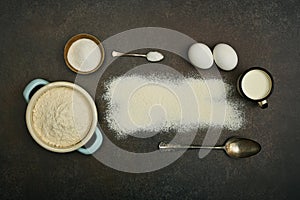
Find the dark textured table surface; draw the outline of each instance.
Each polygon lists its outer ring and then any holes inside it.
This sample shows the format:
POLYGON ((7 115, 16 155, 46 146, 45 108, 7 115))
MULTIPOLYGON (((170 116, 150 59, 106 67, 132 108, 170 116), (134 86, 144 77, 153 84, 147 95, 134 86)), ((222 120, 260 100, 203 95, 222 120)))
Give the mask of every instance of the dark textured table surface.
MULTIPOLYGON (((300 1, 271 0, 263 1, 147 1, 115 1, 107 0, 83 2, 85 1, 1 1, 0 8, 1 43, 0 48, 0 87, 1 91, 0 108, 1 113, 0 120, 0 199, 157 199, 300 199, 299 179, 300 173, 299 151, 300 131, 298 116, 300 96, 299 89, 300 53, 299 49, 300 39, 300 1), (239 56, 239 64, 236 70, 229 72, 220 72, 223 78, 233 85, 238 75, 251 66, 263 66, 273 74, 275 81, 275 91, 269 99, 270 107, 264 111, 241 97, 236 97, 245 104, 245 117, 247 122, 241 130, 235 132, 224 130, 218 142, 222 143, 228 136, 237 135, 254 139, 262 145, 262 150, 257 156, 239 160, 231 159, 220 152, 212 152, 203 159, 199 159, 196 151, 189 151, 169 166, 154 172, 136 174, 117 171, 104 165, 92 156, 84 156, 76 152, 64 154, 51 153, 38 146, 30 136, 25 121, 26 103, 22 96, 22 91, 28 82, 39 77, 52 81, 63 80, 74 81, 76 75, 67 68, 63 59, 63 48, 67 40, 73 35, 83 32, 90 33, 103 40, 120 32, 139 27, 162 27, 178 31, 207 44, 211 47, 220 42, 230 43, 237 51, 239 56)), ((139 140, 130 139, 116 142, 123 148, 134 148, 135 144, 139 150, 153 146, 151 139, 139 140)), ((125 66, 124 70, 147 61, 129 58, 119 60, 113 64, 110 74, 119 73, 118 66, 125 66)), ((188 64, 171 54, 163 63, 176 67, 188 64)), ((198 139, 201 143, 201 135, 198 139)))

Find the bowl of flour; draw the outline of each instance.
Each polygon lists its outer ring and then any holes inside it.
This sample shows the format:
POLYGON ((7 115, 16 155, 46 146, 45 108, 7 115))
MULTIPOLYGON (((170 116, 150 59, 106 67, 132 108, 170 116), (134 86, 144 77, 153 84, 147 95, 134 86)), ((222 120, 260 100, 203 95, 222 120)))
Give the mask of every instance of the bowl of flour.
POLYGON ((73 83, 61 81, 49 83, 42 79, 36 79, 28 84, 23 93, 26 100, 29 101, 26 112, 26 121, 28 129, 31 135, 36 142, 43 147, 48 150, 60 153, 70 152, 76 150, 86 154, 92 153, 99 148, 102 142, 102 136, 97 126, 97 110, 94 102, 90 95, 81 87, 73 83), (91 151, 82 147, 90 140, 94 133, 96 133, 96 141, 90 146, 94 149, 91 151), (32 95, 31 95, 37 86, 41 87, 32 95))
POLYGON ((86 33, 82 33, 74 36, 68 40, 64 48, 64 59, 66 64, 70 69, 76 73, 83 74, 89 74, 95 72, 102 64, 104 60, 104 49, 99 39, 92 35, 86 33))

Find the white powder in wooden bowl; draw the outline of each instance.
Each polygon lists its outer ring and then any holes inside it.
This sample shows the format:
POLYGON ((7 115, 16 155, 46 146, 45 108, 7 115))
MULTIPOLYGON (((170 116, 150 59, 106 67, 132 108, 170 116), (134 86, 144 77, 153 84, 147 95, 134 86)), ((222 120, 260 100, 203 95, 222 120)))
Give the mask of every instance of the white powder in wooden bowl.
POLYGON ((35 105, 33 109, 33 114, 32 119, 33 127, 43 141, 51 146, 65 148, 74 145, 79 142, 85 137, 89 130, 91 125, 91 109, 88 102, 83 95, 76 91, 71 88, 65 87, 55 87, 57 88, 52 88, 40 96, 35 105))
POLYGON ((97 68, 100 63, 102 56, 102 54, 98 45, 93 41, 89 39, 84 38, 78 40, 73 43, 72 44, 69 49, 67 54, 67 58, 70 64, 77 70, 83 72, 89 72, 97 68))
POLYGON ((166 131, 171 128, 183 131, 198 128, 206 128, 209 126, 221 126, 229 130, 238 130, 243 124, 244 118, 240 103, 234 101, 226 98, 235 88, 222 82, 222 80, 214 79, 205 80, 192 78, 180 79, 159 78, 153 77, 146 77, 138 75, 132 75, 115 78, 106 83, 106 90, 104 97, 108 104, 108 108, 106 112, 106 119, 110 128, 118 134, 118 138, 123 138, 129 135, 137 135, 141 132, 155 132, 166 131))

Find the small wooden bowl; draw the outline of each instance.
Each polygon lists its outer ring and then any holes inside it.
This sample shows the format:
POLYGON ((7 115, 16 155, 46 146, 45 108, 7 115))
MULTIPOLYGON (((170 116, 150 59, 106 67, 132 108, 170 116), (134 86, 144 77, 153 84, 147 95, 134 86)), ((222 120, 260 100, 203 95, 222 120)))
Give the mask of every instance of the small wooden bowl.
POLYGON ((64 59, 67 66, 74 72, 80 74, 89 74, 94 72, 100 68, 100 67, 103 63, 105 55, 105 52, 102 44, 99 39, 92 35, 86 33, 82 33, 74 36, 68 40, 64 48, 64 59), (100 61, 98 65, 93 70, 89 71, 81 71, 72 66, 68 60, 67 56, 69 49, 74 42, 80 39, 84 39, 83 38, 92 40, 93 41, 97 44, 100 49, 100 50, 102 56, 100 61))

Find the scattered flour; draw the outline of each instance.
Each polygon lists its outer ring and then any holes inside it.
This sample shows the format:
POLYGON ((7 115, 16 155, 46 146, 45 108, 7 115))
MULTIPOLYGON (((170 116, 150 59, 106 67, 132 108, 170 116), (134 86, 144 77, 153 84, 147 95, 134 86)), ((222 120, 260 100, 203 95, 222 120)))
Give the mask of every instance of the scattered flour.
POLYGON ((238 130, 243 124, 244 120, 243 113, 238 103, 226 98, 234 88, 218 79, 211 79, 207 80, 191 78, 179 79, 162 78, 137 75, 132 75, 115 78, 105 83, 106 91, 103 98, 108 102, 108 108, 106 112, 106 119, 110 128, 118 133, 119 139, 131 135, 137 135, 148 131, 153 132, 166 131, 171 128, 183 131, 196 128, 206 128, 210 126, 219 126, 231 130, 238 130))

